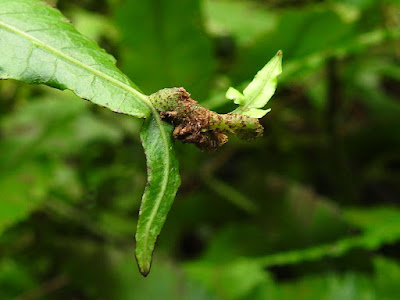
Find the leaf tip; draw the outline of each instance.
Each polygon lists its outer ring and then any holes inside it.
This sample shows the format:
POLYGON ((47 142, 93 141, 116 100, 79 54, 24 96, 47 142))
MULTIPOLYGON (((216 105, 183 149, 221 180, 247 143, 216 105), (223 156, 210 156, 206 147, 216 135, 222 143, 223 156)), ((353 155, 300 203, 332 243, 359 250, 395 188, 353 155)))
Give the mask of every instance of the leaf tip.
POLYGON ((230 100, 233 100, 235 104, 236 104, 240 105, 243 101, 244 99, 244 95, 240 92, 234 88, 232 87, 231 87, 227 90, 226 94, 226 98, 230 100))
POLYGON ((141 275, 144 275, 142 276, 147 277, 150 272, 150 269, 145 269, 147 270, 141 269, 140 270, 141 275))
POLYGON ((282 50, 279 50, 276 55, 277 56, 283 56, 283 54, 282 50))
POLYGON ((137 253, 135 257, 139 268, 139 272, 140 272, 142 276, 147 277, 150 272, 151 268, 151 258, 150 261, 142 261, 138 256, 138 254, 137 253))

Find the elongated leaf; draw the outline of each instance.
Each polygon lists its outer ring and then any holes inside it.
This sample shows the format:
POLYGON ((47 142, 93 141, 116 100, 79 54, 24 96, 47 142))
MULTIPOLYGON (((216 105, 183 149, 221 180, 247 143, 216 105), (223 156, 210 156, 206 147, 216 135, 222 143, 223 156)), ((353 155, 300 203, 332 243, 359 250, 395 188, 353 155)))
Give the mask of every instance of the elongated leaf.
POLYGON ((147 117, 142 130, 142 138, 148 162, 148 186, 144 194, 138 226, 137 241, 137 258, 142 274, 147 275, 150 269, 151 258, 155 242, 171 206, 180 182, 177 163, 172 144, 172 126, 162 122, 158 114, 147 97, 136 90, 132 82, 121 72, 115 67, 115 59, 97 46, 94 42, 81 35, 64 18, 60 12, 38 0, 0 0, 0 78, 5 79, 9 78, 19 80, 27 83, 44 84, 60 89, 69 89, 79 96, 95 103, 109 108, 116 112, 123 113, 138 117, 147 117))
POLYGON ((69 89, 75 92, 78 96, 115 111, 139 117, 147 117, 151 111, 151 105, 146 96, 137 91, 131 81, 120 71, 115 67, 115 59, 100 48, 92 41, 77 32, 74 28, 63 16, 60 12, 39 0, 0 0, 0 78, 5 79, 9 78, 19 80, 27 83, 44 84, 60 89, 69 89))
POLYGON ((384 245, 394 243, 400 240, 400 211, 393 208, 387 218, 383 217, 384 213, 390 211, 383 208, 374 207, 373 209, 350 209, 345 212, 346 217, 353 223, 364 229, 364 232, 358 236, 344 238, 329 244, 320 245, 304 249, 288 251, 270 255, 257 259, 255 259, 265 267, 280 265, 295 264, 304 261, 313 261, 318 260, 326 256, 335 257, 341 256, 355 248, 360 248, 368 250, 374 250, 378 249, 384 245))
POLYGON ((156 240, 166 219, 167 214, 173 202, 175 195, 180 184, 180 179, 178 169, 178 162, 176 158, 173 144, 172 135, 173 126, 163 122, 158 118, 147 118, 144 123, 141 133, 142 142, 147 158, 148 180, 146 189, 142 200, 136 234, 136 257, 139 267, 141 273, 145 276, 149 273, 151 265, 152 255, 156 240))
POLYGON ((251 83, 247 86, 242 94, 234 88, 229 88, 226 94, 227 98, 234 101, 236 104, 241 105, 233 113, 240 113, 255 118, 260 118, 270 111, 261 109, 266 105, 275 92, 277 84, 277 76, 282 73, 282 52, 280 50, 256 75, 251 83))
POLYGON ((277 84, 277 77, 282 71, 282 51, 278 51, 276 55, 257 73, 253 80, 245 89, 243 93, 246 98, 246 101, 243 106, 243 109, 260 108, 264 107, 275 92, 277 84))

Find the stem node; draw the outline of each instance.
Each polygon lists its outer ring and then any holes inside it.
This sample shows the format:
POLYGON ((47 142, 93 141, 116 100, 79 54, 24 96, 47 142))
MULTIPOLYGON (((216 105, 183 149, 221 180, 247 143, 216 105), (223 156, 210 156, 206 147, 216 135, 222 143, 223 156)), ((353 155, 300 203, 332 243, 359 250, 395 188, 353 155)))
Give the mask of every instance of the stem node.
POLYGON ((212 152, 227 142, 228 138, 226 134, 233 134, 244 140, 252 140, 263 135, 263 128, 257 119, 237 113, 219 114, 209 110, 199 105, 197 101, 193 100, 185 89, 181 88, 171 88, 163 89, 151 95, 150 100, 159 112, 162 119, 176 126, 173 133, 174 138, 186 143, 193 143, 202 151, 212 152))

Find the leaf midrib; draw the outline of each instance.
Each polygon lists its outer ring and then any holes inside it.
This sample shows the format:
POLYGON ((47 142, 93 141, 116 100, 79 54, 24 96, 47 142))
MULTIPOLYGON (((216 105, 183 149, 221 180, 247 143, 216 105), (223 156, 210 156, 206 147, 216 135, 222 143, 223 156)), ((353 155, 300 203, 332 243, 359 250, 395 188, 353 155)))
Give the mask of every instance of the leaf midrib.
POLYGON ((241 107, 243 110, 247 110, 250 105, 251 105, 264 89, 265 83, 269 81, 271 77, 274 72, 276 67, 279 63, 279 59, 277 59, 273 67, 267 76, 263 78, 267 78, 261 81, 263 81, 263 85, 260 86, 257 90, 255 94, 251 97, 250 101, 246 103, 241 107))
MULTIPOLYGON (((163 191, 157 195, 160 195, 157 197, 156 204, 153 209, 146 226, 145 231, 145 239, 144 246, 145 244, 144 252, 144 256, 146 260, 148 253, 148 246, 149 234, 151 226, 153 223, 158 210, 161 204, 161 202, 165 193, 169 178, 170 174, 169 170, 171 166, 170 165, 170 157, 168 145, 168 140, 164 131, 161 123, 161 119, 157 116, 156 121, 158 125, 161 129, 161 137, 163 141, 163 143, 167 149, 166 154, 165 152, 166 164, 167 167, 165 169, 166 171, 163 177, 162 187, 161 191, 163 191)), ((153 248, 154 250, 154 245, 153 248)))
MULTIPOLYGON (((166 166, 164 173, 162 184, 161 193, 159 193, 157 198, 155 208, 152 212, 147 226, 145 230, 145 237, 146 241, 145 245, 147 245, 150 229, 160 205, 163 197, 164 196, 169 178, 170 160, 168 141, 160 118, 157 111, 147 97, 147 96, 141 93, 122 82, 110 76, 87 65, 72 57, 66 55, 62 52, 44 43, 38 39, 12 26, 8 25, 1 21, 0 22, 0 27, 1 27, 20 36, 45 49, 55 55, 88 71, 124 89, 138 98, 149 107, 156 121, 157 125, 160 129, 160 132, 165 150, 166 166)), ((144 248, 147 255, 147 247, 144 248)))
POLYGON ((149 107, 152 112, 156 111, 152 104, 148 99, 146 95, 143 94, 126 84, 104 73, 89 66, 74 58, 69 56, 53 47, 49 46, 38 39, 28 34, 27 33, 7 24, 1 21, 0 22, 0 27, 4 28, 4 29, 14 33, 28 40, 53 54, 58 57, 62 58, 64 60, 74 64, 81 68, 86 70, 118 86, 132 94, 142 102, 149 107))

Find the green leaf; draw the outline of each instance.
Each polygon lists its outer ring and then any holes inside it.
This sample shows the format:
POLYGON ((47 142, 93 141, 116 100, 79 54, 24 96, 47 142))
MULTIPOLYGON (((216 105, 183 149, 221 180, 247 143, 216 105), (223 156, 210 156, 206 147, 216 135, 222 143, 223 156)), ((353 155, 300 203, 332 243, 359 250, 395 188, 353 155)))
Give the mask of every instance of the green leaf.
POLYGON ((231 87, 227 90, 226 94, 226 98, 230 100, 234 101, 235 104, 239 105, 243 105, 245 100, 245 98, 243 94, 234 88, 232 87, 231 87))
POLYGON ((76 95, 117 112, 139 117, 147 117, 142 130, 141 135, 147 158, 148 168, 148 184, 143 199, 138 225, 136 255, 140 270, 143 275, 147 275, 150 269, 151 258, 155 242, 171 206, 180 182, 177 161, 175 157, 172 142, 172 126, 162 122, 157 112, 146 95, 141 94, 124 74, 115 67, 115 59, 100 48, 95 43, 77 32, 71 24, 67 22, 60 12, 38 0, 2 0, 0 10, 0 78, 5 79, 12 78, 26 83, 43 84, 60 89, 71 89, 76 95))
POLYGON ((250 45, 261 35, 273 29, 277 20, 277 14, 272 10, 262 6, 262 4, 254 1, 232 0, 228 1, 220 0, 205 0, 203 5, 204 7, 204 13, 206 20, 206 24, 208 31, 215 35, 224 36, 233 36, 239 45, 250 45))
POLYGON ((184 266, 186 274, 202 284, 210 290, 216 291, 219 299, 253 299, 246 296, 259 285, 272 284, 272 279, 263 267, 252 261, 245 258, 241 258, 224 264, 217 264, 208 262, 198 261, 189 262, 184 266))
POLYGON ((210 37, 203 28, 201 9, 203 3, 199 0, 161 0, 157 1, 120 1, 115 9, 115 19, 120 31, 122 40, 120 53, 122 70, 148 94, 166 87, 183 86, 191 93, 194 99, 202 99, 207 96, 216 65, 213 52, 214 46, 210 37), (141 28, 135 31, 133 35, 133 28, 141 28))
POLYGON ((271 111, 271 109, 265 109, 267 110, 261 109, 253 108, 243 113, 243 114, 253 118, 260 118, 264 117, 267 113, 271 111))
POLYGON ((344 211, 344 215, 347 221, 356 226, 366 231, 372 232, 378 230, 383 224, 387 224, 389 226, 397 225, 400 230, 400 210, 394 206, 374 206, 376 207, 362 208, 352 207, 354 208, 348 208, 344 211))
POLYGON ((393 208, 391 212, 389 208, 379 208, 376 207, 368 209, 357 209, 353 208, 345 211, 345 215, 348 220, 355 225, 359 226, 365 231, 358 236, 347 237, 336 241, 332 243, 315 246, 309 248, 278 253, 259 258, 259 262, 265 267, 277 265, 295 264, 304 261, 309 261, 318 260, 326 256, 334 257, 338 257, 343 255, 354 248, 359 248, 369 250, 375 250, 386 244, 391 244, 400 240, 400 211, 393 208))
POLYGON ((233 100, 237 104, 241 106, 233 112, 256 118, 260 118, 270 111, 261 109, 266 105, 275 92, 277 84, 277 76, 282 73, 282 52, 278 51, 276 55, 258 72, 251 83, 244 89, 243 95, 238 91, 232 88, 228 89, 226 96, 229 99, 233 100))
POLYGON ((158 118, 147 118, 144 123, 141 133, 142 142, 147 158, 148 180, 146 189, 142 200, 136 234, 136 257, 140 271, 146 277, 150 270, 153 251, 155 246, 156 240, 166 219, 167 214, 171 207, 176 193, 180 183, 180 178, 178 170, 178 162, 175 156, 172 134, 173 126, 163 122, 158 118))
MULTIPOLYGON (((344 300, 351 299, 397 299, 399 294, 400 267, 395 260, 391 260, 384 257, 376 256, 373 259, 374 271, 367 274, 353 271, 321 273, 309 275, 285 282, 275 283, 275 294, 273 299, 294 299, 303 300, 326 299, 339 299, 344 300)), ((270 290, 267 290, 267 295, 270 295, 270 290)))
POLYGON ((1 198, 0 205, 0 235, 8 228, 25 219, 36 209, 41 205, 45 198, 47 190, 51 183, 48 174, 47 165, 41 164, 41 165, 30 162, 26 162, 23 166, 11 172, 6 173, 6 176, 0 176, 0 183, 1 198), (29 188, 26 188, 28 184, 29 188))
POLYGON ((70 89, 78 96, 117 112, 139 117, 147 117, 153 108, 147 97, 136 90, 132 82, 120 71, 115 67, 115 59, 97 46, 95 42, 81 35, 65 18, 59 11, 38 0, 2 0, 0 8, 0 79, 14 79, 33 84, 43 84, 60 89, 70 89))

